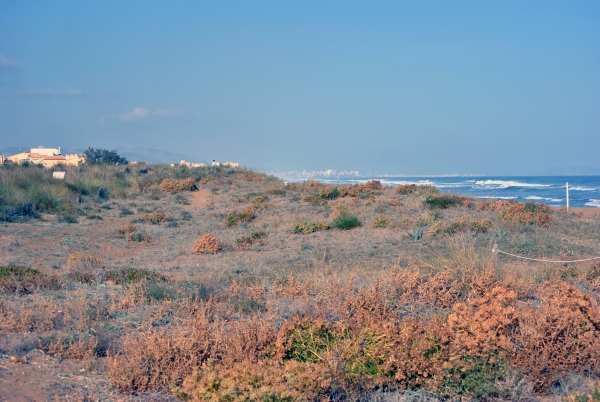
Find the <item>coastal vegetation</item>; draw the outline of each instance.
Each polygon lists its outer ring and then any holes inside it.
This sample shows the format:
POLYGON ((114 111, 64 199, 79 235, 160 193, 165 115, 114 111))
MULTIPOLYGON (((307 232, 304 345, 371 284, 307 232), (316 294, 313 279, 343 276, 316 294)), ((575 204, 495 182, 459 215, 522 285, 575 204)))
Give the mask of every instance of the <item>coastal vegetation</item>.
MULTIPOLYGON (((375 181, 357 185, 326 185, 313 181, 286 185, 277 178, 245 169, 118 165, 64 167, 65 180, 52 179, 52 170, 31 166, 13 166, 0 169, 0 220, 0 355, 7 357, 6 368, 42 353, 49 359, 83 362, 90 379, 87 388, 78 387, 79 399, 227 401, 482 400, 535 400, 541 396, 555 400, 595 400, 600 372, 600 262, 549 265, 491 253, 494 246, 520 257, 566 260, 600 255, 600 221, 536 203, 474 199, 439 192, 433 187, 410 185, 388 188, 375 181)), ((61 397, 61 387, 47 398, 61 397)), ((57 378, 40 370, 36 375, 57 378)))

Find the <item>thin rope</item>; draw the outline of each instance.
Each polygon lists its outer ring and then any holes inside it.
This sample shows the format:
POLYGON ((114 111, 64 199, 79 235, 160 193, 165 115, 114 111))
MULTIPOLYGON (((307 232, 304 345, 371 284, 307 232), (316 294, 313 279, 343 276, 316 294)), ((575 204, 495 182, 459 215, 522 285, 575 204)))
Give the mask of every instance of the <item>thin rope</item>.
POLYGON ((600 259, 600 257, 595 257, 586 259, 572 260, 566 261, 546 260, 531 258, 529 258, 512 254, 497 250, 497 252, 517 258, 534 261, 552 263, 568 263, 579 262, 590 261, 600 259))

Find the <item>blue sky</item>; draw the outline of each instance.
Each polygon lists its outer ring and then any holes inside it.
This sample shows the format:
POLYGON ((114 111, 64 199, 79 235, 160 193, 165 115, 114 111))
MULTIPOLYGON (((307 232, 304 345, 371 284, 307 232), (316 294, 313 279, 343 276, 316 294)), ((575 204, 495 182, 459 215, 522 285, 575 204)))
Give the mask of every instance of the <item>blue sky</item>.
POLYGON ((389 173, 420 174, 444 173, 537 174, 549 167, 588 167, 600 170, 600 1, 507 1, 369 2, 242 2, 154 1, 50 2, 0 2, 0 148, 44 145, 68 148, 139 146, 183 153, 198 161, 229 160, 268 171, 342 169, 389 173))

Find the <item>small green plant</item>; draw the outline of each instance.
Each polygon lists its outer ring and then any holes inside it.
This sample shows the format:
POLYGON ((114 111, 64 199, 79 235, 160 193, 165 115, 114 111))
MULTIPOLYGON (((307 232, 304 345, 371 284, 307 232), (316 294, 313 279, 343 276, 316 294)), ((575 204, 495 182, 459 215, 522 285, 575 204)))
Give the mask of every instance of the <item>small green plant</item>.
POLYGON ((345 230, 349 230, 358 227, 362 226, 362 224, 358 218, 359 217, 357 217, 353 215, 350 215, 346 216, 341 216, 336 219, 332 225, 338 229, 345 230))
POLYGON ((322 222, 298 222, 293 225, 292 230, 295 235, 300 233, 305 234, 312 233, 317 231, 329 229, 329 224, 322 222))
POLYGON ((413 233, 408 232, 409 238, 410 236, 413 241, 418 241, 422 239, 424 234, 424 230, 423 227, 416 227, 413 229, 413 233))
POLYGON ((231 211, 225 223, 226 226, 237 226, 241 222, 248 222, 254 219, 254 206, 249 206, 241 212, 239 212, 236 210, 231 211))
POLYGON ((379 228, 384 228, 388 226, 390 222, 390 220, 388 216, 378 216, 374 221, 374 227, 379 228))
POLYGON ((100 215, 96 215, 95 214, 87 216, 87 219, 90 220, 103 220, 103 219, 100 215))
POLYGON ((134 233, 130 235, 129 235, 127 239, 129 241, 136 242, 140 242, 151 243, 152 241, 151 237, 147 235, 145 235, 141 233, 134 233))
POLYGON ((134 213, 134 212, 126 208, 122 208, 119 213, 119 216, 122 217, 135 214, 134 213))

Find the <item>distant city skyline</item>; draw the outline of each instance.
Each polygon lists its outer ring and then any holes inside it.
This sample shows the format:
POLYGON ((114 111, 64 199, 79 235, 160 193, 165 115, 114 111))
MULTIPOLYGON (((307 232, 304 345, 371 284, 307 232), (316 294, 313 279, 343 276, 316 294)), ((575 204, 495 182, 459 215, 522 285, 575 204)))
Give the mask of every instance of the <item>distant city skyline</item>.
POLYGON ((5 2, 0 5, 0 148, 16 147, 57 146, 74 149, 143 147, 188 156, 190 161, 233 160, 263 171, 324 171, 328 169, 426 174, 483 172, 488 175, 528 175, 567 172, 600 174, 600 23, 600 3, 593 1, 565 2, 517 2, 436 1, 375 3, 343 2, 143 2, 139 1, 90 3, 55 1, 51 2, 5 2))

